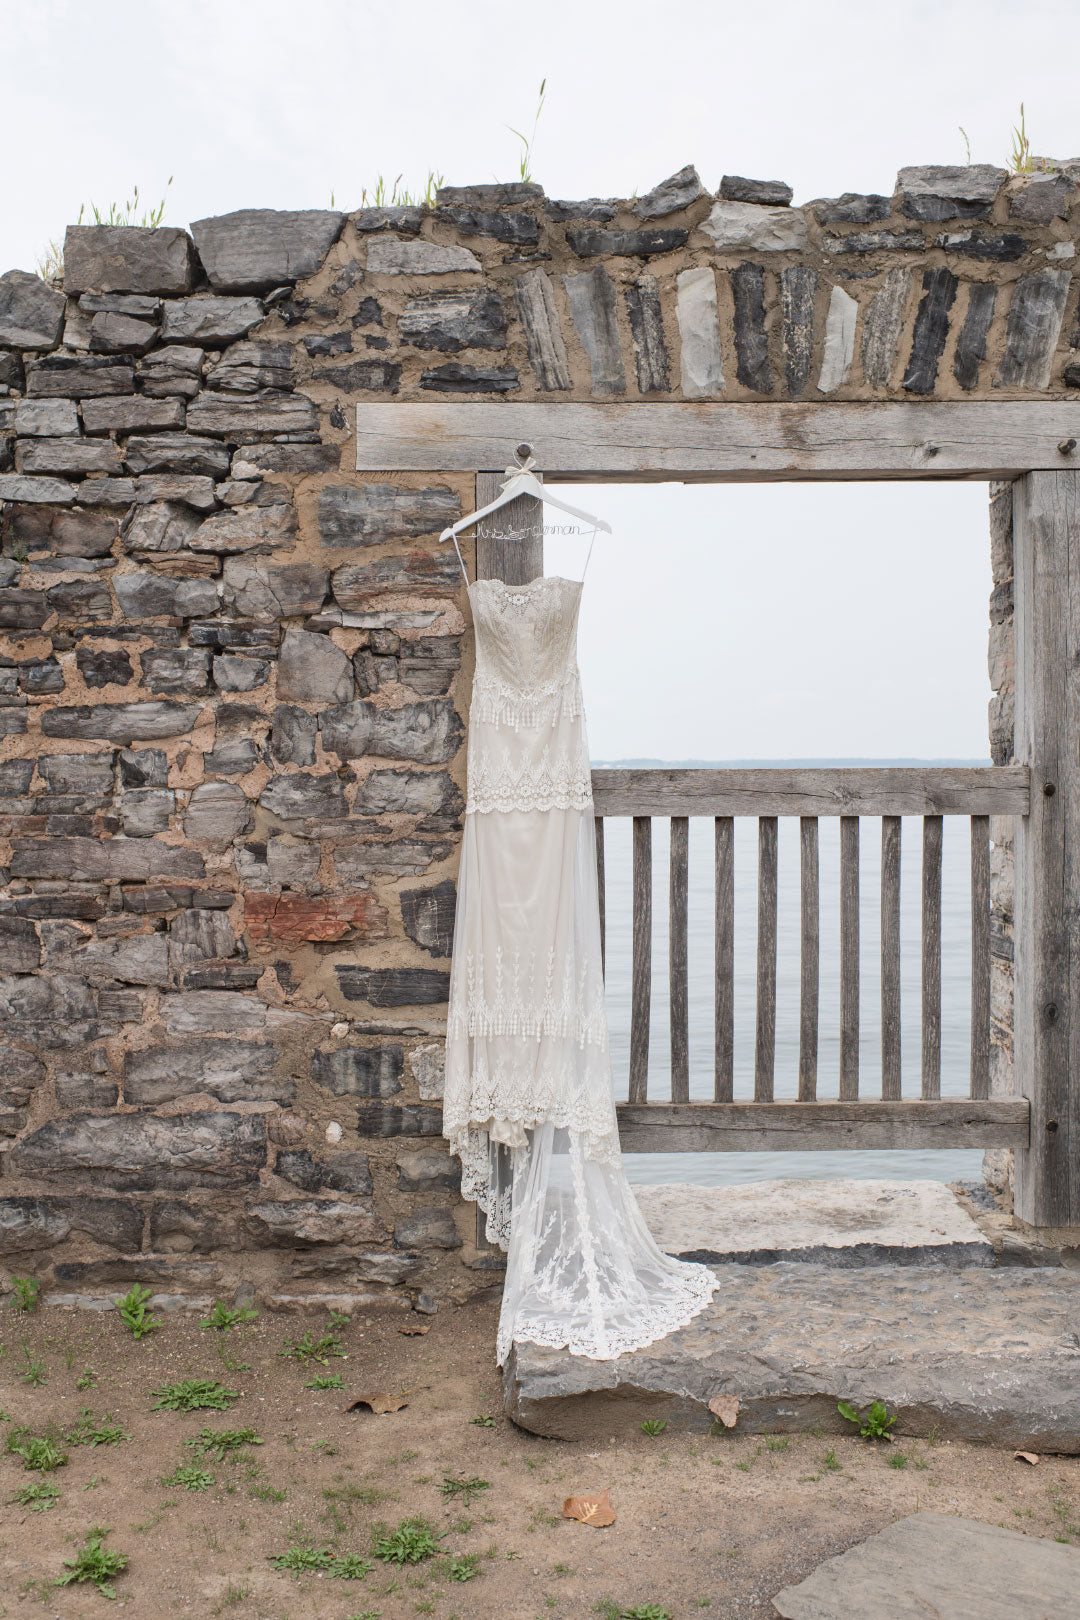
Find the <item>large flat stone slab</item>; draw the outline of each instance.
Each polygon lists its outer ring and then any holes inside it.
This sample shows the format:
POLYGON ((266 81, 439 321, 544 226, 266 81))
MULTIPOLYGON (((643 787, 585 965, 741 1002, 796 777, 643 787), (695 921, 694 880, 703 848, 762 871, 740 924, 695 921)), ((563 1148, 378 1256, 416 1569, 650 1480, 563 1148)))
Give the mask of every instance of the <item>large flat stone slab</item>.
POLYGON ((789 1179, 720 1187, 678 1183, 634 1188, 640 1208, 659 1245, 669 1254, 710 1264, 728 1262, 763 1264, 786 1259, 844 1266, 891 1262, 895 1264, 994 1265, 994 1248, 947 1185, 935 1181, 809 1180, 789 1179))
POLYGON ((1080 1274, 1061 1267, 991 1269, 889 1264, 851 1269, 787 1261, 765 1266, 717 1265, 720 1287, 708 1308, 680 1330, 632 1354, 603 1362, 528 1343, 515 1344, 504 1368, 504 1401, 509 1416, 530 1431, 563 1439, 633 1434, 645 1418, 664 1418, 672 1430, 706 1431, 712 1422, 707 1402, 718 1393, 739 1396, 738 1428, 745 1432, 801 1431, 818 1424, 827 1432, 852 1432, 836 1410, 840 1398, 861 1409, 880 1398, 898 1415, 897 1433, 960 1438, 1038 1451, 1080 1454, 1080 1274))
POLYGON ((781 1591, 773 1600, 774 1611, 785 1620, 863 1620, 886 1613, 893 1620, 994 1620, 1053 1620, 1077 1613, 1080 1600, 1080 1549, 980 1522, 930 1513, 920 1513, 896 1521, 884 1530, 820 1565, 805 1581, 781 1591))

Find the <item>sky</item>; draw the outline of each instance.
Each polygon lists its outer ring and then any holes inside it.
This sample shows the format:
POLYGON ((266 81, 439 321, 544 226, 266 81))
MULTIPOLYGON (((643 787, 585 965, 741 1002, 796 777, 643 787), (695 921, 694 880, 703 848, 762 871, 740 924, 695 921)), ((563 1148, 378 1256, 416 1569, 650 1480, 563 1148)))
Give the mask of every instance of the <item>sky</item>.
MULTIPOLYGON (((559 0, 524 9, 489 0, 410 0, 407 6, 334 0, 95 0, 0 0, 0 72, 9 145, 0 228, 0 268, 31 268, 83 206, 166 199, 165 223, 180 224, 240 207, 357 207, 381 176, 422 188, 431 169, 455 184, 518 178, 522 144, 511 129, 531 133, 541 79, 548 87, 532 150, 533 175, 551 196, 630 195, 692 161, 711 190, 726 172, 788 181, 798 203, 848 190, 890 191, 900 165, 965 162, 967 136, 973 161, 1005 164, 1022 101, 1035 152, 1067 158, 1080 152, 1075 87, 1076 0, 936 0, 867 4, 775 0, 765 9, 727 0, 682 0, 675 6, 559 0)), ((595 500, 619 535, 596 548, 583 609, 582 660, 594 757, 984 757, 986 750, 985 636, 988 581, 985 486, 931 485, 606 488, 595 500), (691 629, 682 581, 697 580, 691 629)))

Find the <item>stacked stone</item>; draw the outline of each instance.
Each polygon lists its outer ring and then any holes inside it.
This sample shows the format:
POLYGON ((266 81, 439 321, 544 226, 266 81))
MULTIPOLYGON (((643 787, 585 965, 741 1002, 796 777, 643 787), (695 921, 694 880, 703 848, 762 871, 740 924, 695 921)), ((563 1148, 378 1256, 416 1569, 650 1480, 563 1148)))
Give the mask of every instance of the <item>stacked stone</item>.
MULTIPOLYGON (((443 188, 433 208, 241 212, 179 230, 75 226, 67 232, 63 290, 17 270, 0 277, 0 1130, 6 1142, 0 1240, 6 1254, 71 1293, 137 1279, 189 1294, 252 1278, 266 1299, 332 1287, 398 1302, 470 1283, 458 1260, 481 1267, 439 1138, 439 1071, 465 774, 463 721, 470 657, 457 561, 435 538, 473 499, 471 479, 355 474, 353 404, 369 399, 744 400, 1067 397, 1080 383, 1080 337, 1072 279, 1080 163, 1021 177, 984 166, 902 170, 892 197, 848 194, 795 207, 787 185, 726 176, 714 197, 688 167, 637 200, 550 201, 536 185, 443 188)), ((1008 1021, 995 979, 998 1065, 1008 1021)))

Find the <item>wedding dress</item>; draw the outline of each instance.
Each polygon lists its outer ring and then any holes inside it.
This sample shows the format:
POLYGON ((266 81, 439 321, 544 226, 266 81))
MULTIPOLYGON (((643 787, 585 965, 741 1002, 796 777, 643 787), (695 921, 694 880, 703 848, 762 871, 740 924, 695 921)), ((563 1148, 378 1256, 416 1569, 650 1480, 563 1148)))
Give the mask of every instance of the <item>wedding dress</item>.
POLYGON ((449 990, 443 1132, 462 1161, 462 1193, 486 1211, 486 1238, 509 1252, 497 1339, 497 1364, 502 1365, 514 1340, 528 1340, 599 1360, 636 1349, 684 1325, 707 1304, 718 1284, 710 1268, 663 1254, 646 1225, 623 1169, 617 1125, 602 972, 591 774, 576 648, 582 581, 544 575, 523 586, 465 577, 475 626, 476 667, 469 718, 467 796, 449 990))

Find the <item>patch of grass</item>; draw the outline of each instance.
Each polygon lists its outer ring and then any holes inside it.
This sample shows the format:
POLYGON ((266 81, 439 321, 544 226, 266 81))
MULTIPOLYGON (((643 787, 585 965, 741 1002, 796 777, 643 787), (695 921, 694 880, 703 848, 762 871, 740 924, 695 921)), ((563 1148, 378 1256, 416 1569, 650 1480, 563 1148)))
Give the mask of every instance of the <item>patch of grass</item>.
POLYGON ((372 1551, 377 1558, 384 1562, 402 1566, 421 1562, 435 1555, 439 1550, 438 1542, 441 1538, 427 1521, 419 1516, 402 1520, 394 1530, 389 1530, 384 1526, 373 1526, 372 1551))
POLYGON ((770 1452, 786 1452, 790 1447, 790 1437, 786 1436, 773 1436, 766 1439, 766 1449, 770 1452))
POLYGON ((671 1620, 670 1612, 665 1608, 659 1605, 650 1603, 632 1608, 619 1610, 619 1620, 671 1620))
POLYGON ((20 1487, 9 1500, 13 1503, 27 1507, 33 1512, 44 1512, 55 1506, 60 1496, 59 1488, 45 1480, 20 1487))
POLYGON ((261 1445, 265 1442, 250 1428, 236 1430, 216 1431, 208 1427, 203 1427, 196 1436, 188 1439, 185 1443, 188 1447, 197 1450, 200 1454, 216 1456, 219 1460, 247 1445, 261 1445))
POLYGON ((253 1486, 249 1491, 249 1496, 260 1501, 278 1503, 285 1501, 287 1497, 287 1489, 279 1488, 264 1483, 253 1486))
POLYGON ((471 1425, 486 1428, 496 1428, 496 1420, 493 1416, 486 1414, 482 1414, 473 1417, 469 1420, 471 1425))
POLYGON ((834 1448, 829 1448, 821 1459, 821 1465, 823 1469, 829 1472, 842 1471, 842 1465, 836 1457, 834 1448))
POLYGON ((661 1420, 647 1419, 642 1422, 640 1426, 642 1432, 649 1437, 656 1437, 663 1433, 667 1426, 666 1420, 661 1420))
POLYGON ((235 1586, 229 1582, 215 1613, 219 1613, 244 1601, 250 1594, 250 1589, 242 1586, 235 1586))
POLYGON ((118 1422, 107 1417, 97 1419, 91 1408, 82 1408, 78 1423, 62 1437, 67 1443, 74 1446, 116 1445, 122 1441, 131 1439, 131 1435, 124 1431, 118 1422))
POLYGON ((316 1376, 304 1384, 303 1388, 319 1391, 337 1389, 344 1389, 343 1379, 340 1374, 325 1374, 316 1376))
POLYGON ((185 1412, 206 1409, 227 1410, 231 1402, 239 1398, 239 1392, 227 1390, 218 1380, 189 1379, 168 1383, 150 1392, 159 1398, 154 1401, 152 1410, 163 1409, 185 1412))
POLYGON ((902 1470, 907 1467, 909 1459, 905 1453, 897 1451, 891 1454, 888 1459, 889 1466, 898 1470, 902 1470))
POLYGON ((215 1475, 194 1465, 181 1465, 176 1468, 171 1475, 161 1479, 161 1484, 166 1487, 177 1487, 196 1492, 207 1491, 215 1482, 215 1475))
POLYGON ((322 1365, 328 1365, 331 1358, 344 1356, 340 1338, 334 1331, 328 1331, 317 1338, 313 1337, 312 1330, 308 1328, 301 1339, 287 1339, 284 1349, 278 1353, 281 1357, 316 1362, 322 1365))
POLYGON ((110 1532, 106 1527, 93 1527, 87 1533, 86 1540, 73 1559, 62 1561, 68 1573, 57 1577, 54 1584, 60 1586, 75 1584, 90 1583, 106 1597, 113 1598, 117 1595, 111 1581, 128 1567, 129 1559, 126 1554, 103 1547, 102 1542, 110 1532))
POLYGON ((68 1455, 61 1447, 57 1437, 52 1435, 42 1436, 32 1436, 25 1427, 17 1427, 9 1433, 6 1444, 7 1451, 22 1457, 24 1469, 50 1472, 67 1464, 68 1455))
POLYGON ((21 1278, 13 1275, 11 1280, 14 1292, 13 1307, 17 1312, 29 1314, 34 1312, 38 1308, 41 1283, 35 1278, 21 1278))
POLYGON ((889 1432, 897 1420, 897 1415, 890 1415, 885 1403, 874 1399, 865 1417, 861 1417, 857 1411, 850 1403, 843 1401, 837 1402, 837 1409, 844 1418, 859 1425, 860 1436, 870 1441, 893 1438, 889 1432))
POLYGON ((476 1476, 468 1478, 445 1475, 439 1489, 445 1501, 460 1501, 462 1505, 467 1506, 484 1490, 491 1488, 491 1482, 476 1476))
POLYGON ((47 1370, 44 1360, 32 1355, 28 1346, 23 1344, 24 1366, 18 1375, 21 1381, 35 1387, 40 1387, 45 1385, 47 1381, 47 1370))
POLYGON ((83 1392, 93 1387, 98 1381, 98 1376, 95 1370, 88 1366, 79 1377, 75 1380, 75 1386, 78 1391, 83 1392))
POLYGON ((201 1320, 200 1326, 205 1330, 212 1330, 222 1333, 256 1320, 258 1316, 258 1312, 246 1304, 236 1308, 231 1308, 216 1300, 209 1317, 201 1320))
POLYGON ((268 1561, 274 1569, 293 1574, 297 1580, 302 1574, 314 1572, 328 1575, 332 1578, 349 1579, 361 1579, 369 1573, 373 1566, 370 1561, 355 1554, 335 1554, 329 1549, 318 1549, 308 1546, 294 1546, 284 1553, 270 1556, 268 1561))
POLYGON ((134 1283, 128 1294, 117 1299, 117 1307, 121 1320, 136 1340, 141 1340, 162 1325, 160 1319, 154 1317, 147 1308, 151 1295, 151 1290, 134 1283))

